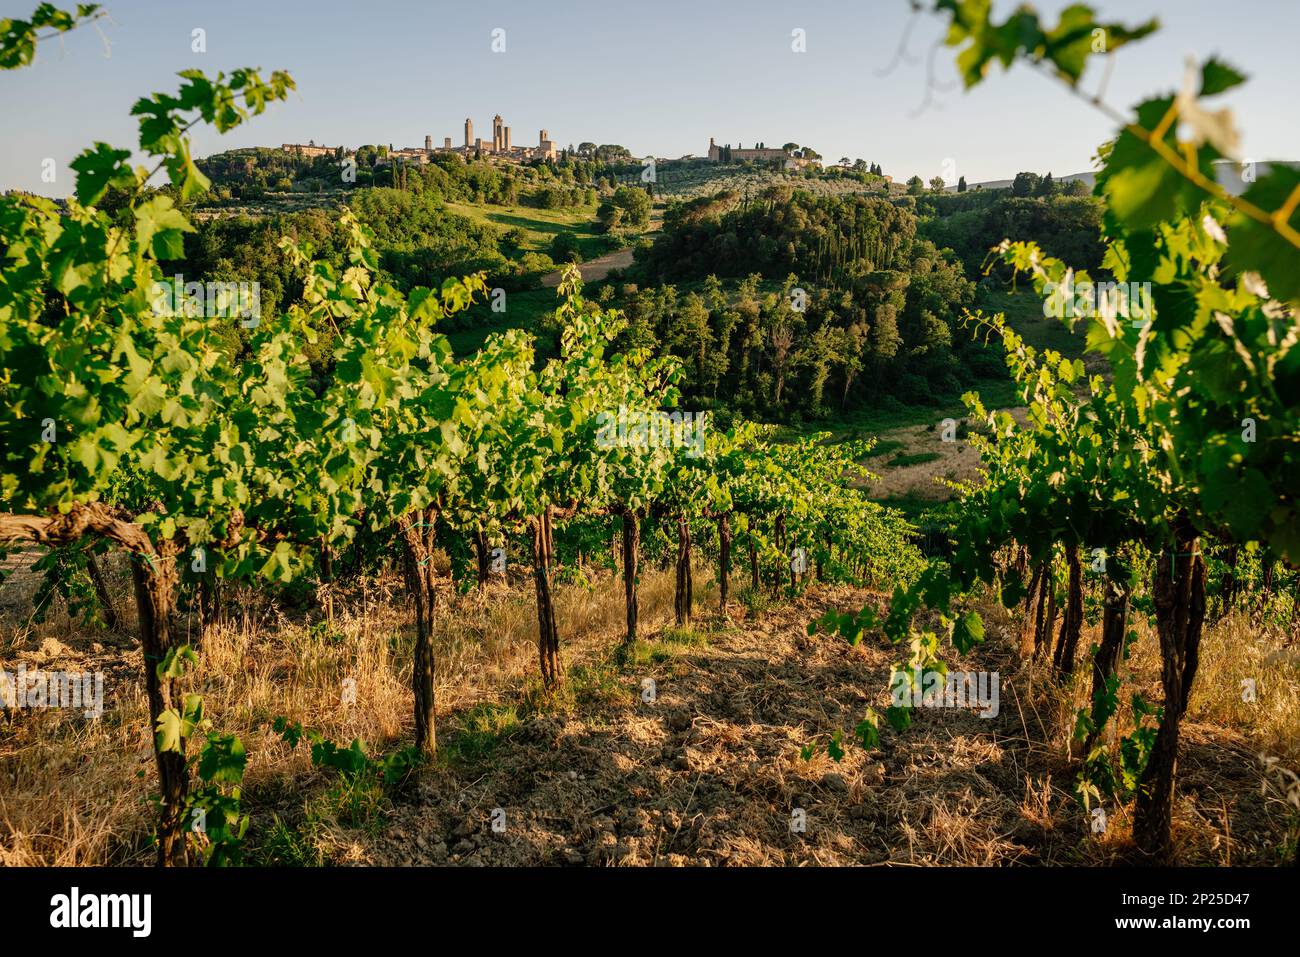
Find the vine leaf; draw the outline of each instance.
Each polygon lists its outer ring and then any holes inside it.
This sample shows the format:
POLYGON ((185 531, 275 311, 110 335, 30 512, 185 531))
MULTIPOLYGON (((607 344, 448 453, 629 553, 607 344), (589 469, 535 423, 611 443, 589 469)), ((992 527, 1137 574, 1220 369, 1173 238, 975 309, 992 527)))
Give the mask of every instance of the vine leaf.
MULTIPOLYGON (((1265 279, 1269 294, 1275 298, 1293 303, 1300 303, 1300 254, 1295 247, 1278 242, 1276 229, 1236 210, 1227 224, 1230 242, 1225 259, 1240 271, 1256 271, 1265 279)), ((1262 209, 1281 211, 1300 189, 1300 170, 1278 165, 1271 168, 1269 174, 1255 181, 1242 197, 1262 209)), ((1300 210, 1294 205, 1285 221, 1292 229, 1300 231, 1300 210)))
POLYGON ((114 148, 102 142, 96 142, 92 147, 84 151, 68 165, 78 174, 75 194, 78 202, 86 206, 93 206, 101 200, 110 188, 132 188, 135 184, 135 174, 124 162, 132 155, 128 150, 114 148))

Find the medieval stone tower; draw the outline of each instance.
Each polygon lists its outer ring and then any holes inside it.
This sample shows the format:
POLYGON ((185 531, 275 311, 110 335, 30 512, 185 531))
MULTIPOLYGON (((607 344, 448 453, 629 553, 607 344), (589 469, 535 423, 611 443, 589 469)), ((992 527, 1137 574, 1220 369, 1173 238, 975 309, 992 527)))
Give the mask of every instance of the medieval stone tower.
POLYGON ((472 119, 466 117, 464 125, 464 136, 465 142, 464 144, 467 150, 473 146, 473 124, 472 119))

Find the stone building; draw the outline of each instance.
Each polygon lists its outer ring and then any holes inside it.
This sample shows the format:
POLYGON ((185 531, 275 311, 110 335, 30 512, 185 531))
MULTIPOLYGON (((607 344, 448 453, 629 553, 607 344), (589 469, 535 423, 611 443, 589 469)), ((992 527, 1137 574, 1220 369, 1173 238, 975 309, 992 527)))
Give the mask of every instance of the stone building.
MULTIPOLYGON (((755 161, 786 160, 792 158, 784 149, 758 148, 749 149, 738 147, 730 148, 731 161, 735 162, 748 161, 755 161)), ((709 145, 708 156, 709 160, 715 162, 721 162, 723 148, 717 145, 711 136, 709 145)))
POLYGON ((318 146, 312 141, 307 144, 282 144, 281 148, 283 152, 294 153, 305 158, 311 158, 320 156, 333 155, 337 153, 337 148, 324 146, 318 146))

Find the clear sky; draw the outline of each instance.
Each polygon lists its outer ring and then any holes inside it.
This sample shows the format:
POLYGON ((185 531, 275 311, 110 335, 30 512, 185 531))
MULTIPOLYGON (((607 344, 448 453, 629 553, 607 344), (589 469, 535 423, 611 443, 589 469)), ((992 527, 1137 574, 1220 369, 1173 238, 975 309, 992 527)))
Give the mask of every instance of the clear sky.
MULTIPOLYGON (((954 171, 972 182, 1008 178, 1021 169, 1062 174, 1088 170, 1095 147, 1111 133, 1106 119, 1024 66, 996 75, 968 95, 955 86, 952 49, 937 51, 935 78, 946 86, 924 112, 928 52, 942 32, 938 20, 923 16, 911 35, 910 56, 888 71, 910 17, 906 0, 380 0, 165 0, 107 0, 109 56, 93 27, 45 44, 32 68, 0 74, 0 186, 66 196, 72 185, 66 163, 95 139, 130 147, 136 142, 129 107, 140 94, 175 88, 177 70, 196 66, 210 73, 242 66, 288 69, 298 82, 298 95, 226 138, 204 130, 195 136, 197 156, 239 146, 294 143, 422 145, 425 134, 461 143, 463 119, 473 117, 477 135, 490 139, 492 115, 502 113, 516 144, 532 144, 545 127, 561 147, 585 141, 624 144, 638 156, 702 154, 710 141, 778 146, 788 141, 811 145, 831 162, 845 156, 880 163, 895 179, 954 171), (41 183, 44 158, 56 160, 57 183, 41 183), (206 30, 206 53, 192 52, 192 30, 206 30), (794 29, 806 31, 806 53, 791 51, 794 29), (492 52, 492 30, 504 29, 506 52, 492 52)), ((1104 15, 1132 22, 1156 14, 1163 24, 1157 36, 1119 52, 1106 99, 1122 107, 1180 84, 1185 56, 1217 53, 1250 73, 1251 83, 1226 97, 1244 131, 1244 156, 1253 159, 1300 159, 1300 87, 1295 74, 1300 0, 1096 0, 1104 15)), ((38 0, 0 0, 0 16, 25 16, 38 0)), ((1065 2, 1042 0, 1036 6, 1054 14, 1065 2)), ((1084 79, 1090 91, 1100 82, 1099 69, 1084 79)))

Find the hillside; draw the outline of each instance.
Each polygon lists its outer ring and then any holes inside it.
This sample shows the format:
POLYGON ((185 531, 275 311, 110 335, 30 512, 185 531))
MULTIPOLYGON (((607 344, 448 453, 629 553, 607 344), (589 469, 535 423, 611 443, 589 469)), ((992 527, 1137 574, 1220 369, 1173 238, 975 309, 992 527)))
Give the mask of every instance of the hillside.
MULTIPOLYGON (((1062 183, 1081 182, 1090 192, 1095 184, 1096 175, 1093 171, 1055 176, 1057 182, 1062 183)), ((997 190, 1009 189, 1013 185, 1014 179, 1001 179, 997 180, 982 181, 968 184, 968 189, 997 190)), ((944 188, 948 192, 957 192, 957 184, 953 184, 944 188)))

